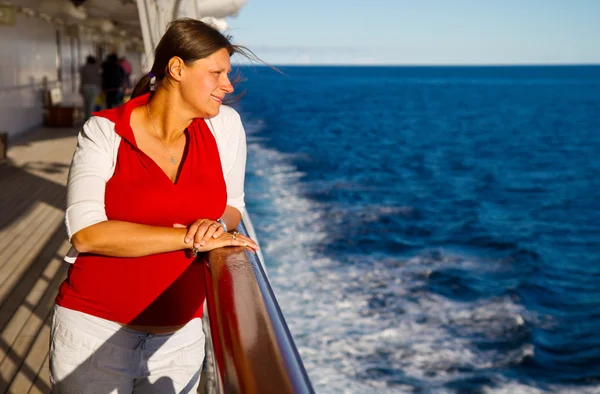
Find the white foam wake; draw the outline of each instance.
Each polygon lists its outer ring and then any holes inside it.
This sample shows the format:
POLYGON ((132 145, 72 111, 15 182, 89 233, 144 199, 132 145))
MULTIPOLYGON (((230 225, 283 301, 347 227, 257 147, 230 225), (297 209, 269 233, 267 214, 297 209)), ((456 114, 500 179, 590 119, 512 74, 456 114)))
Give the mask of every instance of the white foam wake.
MULTIPOLYGON (((464 371, 491 371, 533 355, 532 345, 524 344, 508 351, 482 350, 473 345, 472 337, 493 341, 521 330, 527 317, 522 307, 508 297, 501 297, 475 302, 458 302, 424 290, 429 273, 439 267, 458 266, 475 269, 482 264, 469 257, 440 251, 434 258, 425 255, 406 260, 372 259, 368 256, 349 256, 356 260, 351 264, 337 259, 318 255, 316 246, 328 241, 324 212, 330 207, 303 197, 300 183, 305 175, 290 163, 296 157, 267 148, 263 139, 257 138, 256 133, 265 125, 248 123, 248 172, 252 181, 247 186, 247 201, 265 256, 271 282, 310 378, 317 393, 412 393, 416 383, 428 392, 453 393, 443 386, 450 381, 466 377, 464 371)), ((507 381, 503 386, 485 389, 490 393, 543 393, 537 389, 507 381)), ((398 214, 408 214, 411 207, 381 208, 384 214, 390 210, 398 214)), ((600 393, 582 390, 565 392, 583 394, 600 393)))

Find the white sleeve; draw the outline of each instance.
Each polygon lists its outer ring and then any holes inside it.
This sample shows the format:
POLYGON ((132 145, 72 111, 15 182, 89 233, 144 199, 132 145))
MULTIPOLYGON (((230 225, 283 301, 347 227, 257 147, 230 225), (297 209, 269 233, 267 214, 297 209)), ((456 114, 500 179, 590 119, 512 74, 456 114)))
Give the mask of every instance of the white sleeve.
POLYGON ((73 234, 86 227, 107 220, 104 201, 106 183, 114 171, 114 160, 113 156, 115 135, 111 122, 103 118, 91 117, 84 125, 78 136, 78 141, 69 172, 67 191, 67 205, 65 219, 67 233, 70 241, 73 234))
POLYGON ((229 153, 233 159, 233 164, 225 174, 225 180, 227 188, 227 205, 235 207, 242 213, 245 206, 244 197, 244 184, 246 164, 246 158, 247 152, 245 131, 239 115, 235 113, 236 117, 235 128, 235 137, 231 139, 231 144, 227 149, 231 151, 229 153))

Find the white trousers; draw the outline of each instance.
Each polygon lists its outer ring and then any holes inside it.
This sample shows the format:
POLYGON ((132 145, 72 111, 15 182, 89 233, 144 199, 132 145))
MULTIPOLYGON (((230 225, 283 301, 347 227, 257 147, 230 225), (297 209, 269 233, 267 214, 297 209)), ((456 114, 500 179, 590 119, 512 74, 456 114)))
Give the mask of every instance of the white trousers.
POLYGON ((76 394, 80 393, 101 394, 153 394, 196 393, 205 352, 205 337, 203 332, 201 319, 194 319, 179 330, 170 334, 146 334, 127 329, 117 323, 55 305, 52 319, 50 345, 50 379, 54 394, 76 394))

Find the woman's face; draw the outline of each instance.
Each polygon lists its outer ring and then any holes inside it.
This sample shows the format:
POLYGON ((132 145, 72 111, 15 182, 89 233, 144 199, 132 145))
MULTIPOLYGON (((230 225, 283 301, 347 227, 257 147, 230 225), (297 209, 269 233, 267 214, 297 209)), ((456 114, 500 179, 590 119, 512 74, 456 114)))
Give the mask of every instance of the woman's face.
POLYGON ((228 50, 224 48, 207 57, 196 61, 190 67, 186 67, 185 71, 182 75, 181 91, 183 99, 193 110, 195 117, 204 118, 214 117, 218 115, 222 101, 226 95, 232 93, 234 89, 229 79, 228 75, 231 71, 230 58, 228 50))

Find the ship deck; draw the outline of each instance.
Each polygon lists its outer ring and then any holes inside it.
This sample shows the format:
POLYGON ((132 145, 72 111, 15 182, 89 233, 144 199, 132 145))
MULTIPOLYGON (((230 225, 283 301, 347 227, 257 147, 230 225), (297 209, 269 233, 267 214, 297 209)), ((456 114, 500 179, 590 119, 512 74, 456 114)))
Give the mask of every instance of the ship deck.
POLYGON ((8 161, 0 166, 0 393, 50 393, 48 373, 48 348, 51 311, 58 287, 66 275, 67 264, 62 262, 62 257, 69 247, 63 223, 68 168, 76 143, 77 128, 41 128, 14 142, 9 142, 8 161))

